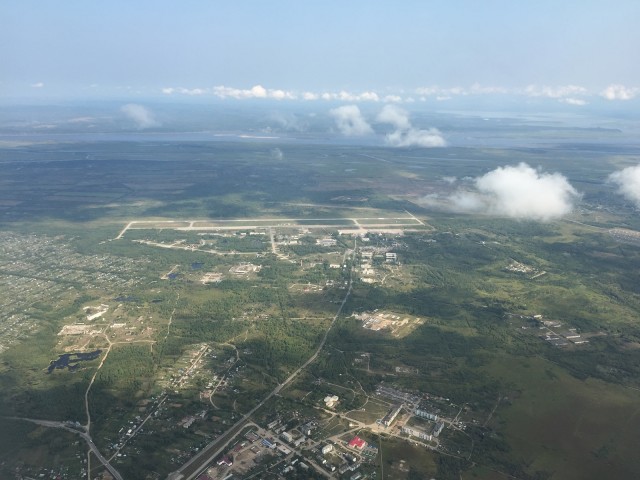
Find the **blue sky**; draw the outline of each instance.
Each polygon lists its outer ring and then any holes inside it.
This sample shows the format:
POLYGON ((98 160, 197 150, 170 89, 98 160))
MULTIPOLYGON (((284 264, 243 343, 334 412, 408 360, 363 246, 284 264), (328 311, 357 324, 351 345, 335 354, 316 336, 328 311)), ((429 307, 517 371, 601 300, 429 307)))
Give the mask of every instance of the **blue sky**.
POLYGON ((640 95, 640 65, 638 61, 640 1, 546 1, 467 0, 451 1, 248 1, 240 0, 222 1, 117 1, 0 1, 0 96, 4 100, 21 97, 52 98, 125 97, 129 98, 180 97, 271 98, 275 99, 410 102, 432 97, 440 100, 471 95, 506 95, 547 98, 578 106, 589 103, 591 98, 627 100, 640 95))

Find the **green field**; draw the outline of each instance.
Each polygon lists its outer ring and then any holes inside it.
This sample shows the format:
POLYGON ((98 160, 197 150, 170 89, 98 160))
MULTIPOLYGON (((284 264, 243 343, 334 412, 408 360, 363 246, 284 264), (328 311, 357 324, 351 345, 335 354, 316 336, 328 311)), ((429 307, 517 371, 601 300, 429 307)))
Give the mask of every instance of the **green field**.
POLYGON ((634 452, 640 420, 640 391, 609 384, 597 379, 578 380, 570 376, 551 362, 535 358, 516 360, 505 358, 486 367, 494 375, 513 385, 513 389, 502 402, 491 425, 503 435, 515 460, 525 466, 528 472, 542 471, 551 472, 551 478, 568 479, 593 478, 611 476, 615 478, 632 478, 640 468, 640 463, 634 452))

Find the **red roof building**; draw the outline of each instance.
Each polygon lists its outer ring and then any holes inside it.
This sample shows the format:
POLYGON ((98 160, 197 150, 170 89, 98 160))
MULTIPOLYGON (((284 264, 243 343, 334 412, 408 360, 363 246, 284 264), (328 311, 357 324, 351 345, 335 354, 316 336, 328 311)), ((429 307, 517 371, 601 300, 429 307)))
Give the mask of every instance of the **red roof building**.
POLYGON ((359 437, 357 436, 350 441, 348 445, 349 447, 358 449, 362 449, 367 445, 365 441, 359 437))

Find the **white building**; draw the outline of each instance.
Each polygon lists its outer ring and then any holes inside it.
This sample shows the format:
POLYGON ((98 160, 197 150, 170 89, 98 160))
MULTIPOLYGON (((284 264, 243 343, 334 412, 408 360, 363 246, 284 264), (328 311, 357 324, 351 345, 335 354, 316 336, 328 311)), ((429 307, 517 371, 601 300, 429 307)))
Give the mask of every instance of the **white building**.
POLYGON ((327 408, 334 408, 338 401, 339 401, 339 397, 335 395, 329 395, 324 398, 325 405, 326 403, 327 408))
POLYGON ((401 431, 407 435, 422 439, 428 441, 432 441, 432 435, 421 429, 407 426, 403 426, 401 431))

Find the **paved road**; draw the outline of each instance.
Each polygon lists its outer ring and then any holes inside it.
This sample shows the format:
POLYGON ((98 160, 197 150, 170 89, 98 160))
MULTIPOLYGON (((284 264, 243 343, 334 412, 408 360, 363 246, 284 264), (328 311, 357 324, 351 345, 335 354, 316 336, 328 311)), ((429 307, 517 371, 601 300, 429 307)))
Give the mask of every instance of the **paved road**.
POLYGON ((98 459, 107 469, 116 480, 123 480, 123 478, 120 474, 100 452, 93 442, 90 435, 82 431, 72 428, 67 424, 62 422, 43 420, 18 417, 6 417, 11 419, 27 421, 33 423, 43 426, 54 428, 61 428, 73 433, 81 436, 87 443, 91 450, 98 459))
POLYGON ((228 444, 234 437, 245 425, 250 417, 268 401, 277 394, 290 383, 305 369, 314 361, 315 361, 325 345, 328 335, 338 318, 352 291, 352 278, 350 278, 347 292, 341 303, 339 308, 314 354, 301 366, 296 370, 284 381, 275 387, 266 397, 222 435, 208 445, 197 455, 193 457, 177 471, 172 473, 168 476, 168 480, 191 480, 201 473, 205 467, 222 453, 228 444))

